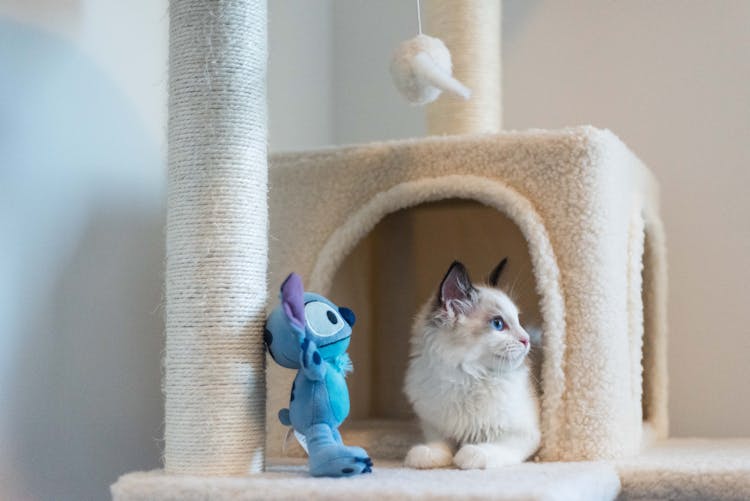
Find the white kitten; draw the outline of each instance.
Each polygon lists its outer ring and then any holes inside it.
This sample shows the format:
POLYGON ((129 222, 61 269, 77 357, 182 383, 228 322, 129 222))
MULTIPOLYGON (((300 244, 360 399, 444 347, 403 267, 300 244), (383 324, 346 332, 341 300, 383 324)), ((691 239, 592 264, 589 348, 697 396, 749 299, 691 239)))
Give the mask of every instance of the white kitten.
POLYGON ((531 382, 526 360, 530 345, 529 336, 519 323, 517 307, 507 295, 495 287, 507 260, 503 260, 490 276, 490 286, 476 286, 472 284, 465 267, 454 261, 440 286, 437 297, 426 304, 417 316, 413 329, 411 357, 405 380, 405 392, 421 422, 426 443, 414 446, 408 453, 404 463, 414 468, 437 468, 453 464, 463 469, 484 469, 523 462, 537 450, 540 440, 538 400, 531 382))

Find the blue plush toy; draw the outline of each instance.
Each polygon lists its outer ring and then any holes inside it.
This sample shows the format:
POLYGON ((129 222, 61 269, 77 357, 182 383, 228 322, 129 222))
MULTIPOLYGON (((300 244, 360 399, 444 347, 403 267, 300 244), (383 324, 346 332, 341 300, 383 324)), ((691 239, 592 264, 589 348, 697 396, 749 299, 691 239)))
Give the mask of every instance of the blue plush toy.
POLYGON ((338 428, 349 413, 349 397, 344 375, 351 370, 351 362, 346 352, 350 342, 355 316, 350 309, 337 306, 323 296, 304 291, 301 278, 292 272, 281 286, 281 304, 272 311, 267 319, 264 339, 271 355, 277 363, 287 368, 298 370, 291 392, 289 409, 279 410, 279 420, 286 426, 291 426, 304 437, 309 455, 310 475, 339 477, 371 472, 372 462, 364 448, 343 445, 338 428))

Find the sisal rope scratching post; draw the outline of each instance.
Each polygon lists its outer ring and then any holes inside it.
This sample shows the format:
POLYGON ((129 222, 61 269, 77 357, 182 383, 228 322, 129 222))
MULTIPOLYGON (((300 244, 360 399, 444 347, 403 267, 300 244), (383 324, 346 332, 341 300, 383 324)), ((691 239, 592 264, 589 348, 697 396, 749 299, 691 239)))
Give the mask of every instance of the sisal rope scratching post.
POLYGON ((202 0, 170 0, 167 258, 166 271, 166 343, 164 388, 165 398, 165 470, 172 474, 237 475, 264 470, 265 418, 264 352, 262 338, 266 301, 267 233, 266 65, 267 59, 266 1, 262 0, 208 1, 202 0))
POLYGON ((429 135, 455 134, 498 133, 502 127, 501 90, 501 0, 429 0, 424 2, 427 34, 442 39, 451 52, 454 77, 471 89, 472 97, 467 101, 445 93, 436 101, 427 106, 427 126, 429 135))

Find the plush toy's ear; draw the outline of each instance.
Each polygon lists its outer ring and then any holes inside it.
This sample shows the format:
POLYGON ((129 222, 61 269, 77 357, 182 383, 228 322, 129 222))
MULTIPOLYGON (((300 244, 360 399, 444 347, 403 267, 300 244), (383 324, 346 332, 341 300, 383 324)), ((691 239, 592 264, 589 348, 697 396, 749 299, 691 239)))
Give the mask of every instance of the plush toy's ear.
POLYGON ((509 258, 505 257, 500 262, 494 269, 489 276, 489 284, 494 287, 496 287, 499 281, 499 279, 507 263, 508 259, 509 258))
POLYGON ((344 319, 349 325, 350 326, 354 326, 356 319, 354 312, 350 309, 346 307, 339 307, 339 312, 344 319))
POLYGON ((473 306, 473 302, 475 295, 475 290, 472 284, 467 270, 463 264, 454 260, 442 281, 438 293, 438 301, 440 306, 455 313, 465 313, 473 306))
POLYGON ((291 273, 281 285, 281 300, 285 314, 291 323, 297 327, 304 330, 305 321, 304 304, 304 299, 303 297, 304 291, 301 277, 295 273, 291 273))

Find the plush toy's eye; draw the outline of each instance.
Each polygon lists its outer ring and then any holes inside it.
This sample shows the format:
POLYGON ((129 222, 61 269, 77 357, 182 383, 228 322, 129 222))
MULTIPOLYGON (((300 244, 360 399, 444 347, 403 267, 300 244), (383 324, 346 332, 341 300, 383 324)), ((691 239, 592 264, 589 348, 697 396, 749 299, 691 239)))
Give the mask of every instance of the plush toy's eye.
POLYGON ((334 335, 344 327, 345 323, 341 316, 334 308, 327 304, 319 301, 313 301, 305 304, 305 316, 307 324, 311 331, 317 336, 326 337, 334 335))
POLYGON ((493 329, 499 331, 500 331, 504 330, 506 326, 504 321, 502 317, 500 316, 495 316, 490 320, 490 324, 493 329))

